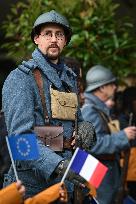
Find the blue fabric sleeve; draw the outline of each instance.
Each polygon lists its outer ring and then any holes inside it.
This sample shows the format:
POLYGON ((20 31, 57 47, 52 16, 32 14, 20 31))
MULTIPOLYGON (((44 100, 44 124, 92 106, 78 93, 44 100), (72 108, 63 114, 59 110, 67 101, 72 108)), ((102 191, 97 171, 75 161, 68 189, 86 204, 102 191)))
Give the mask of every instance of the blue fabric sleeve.
POLYGON ((91 149, 92 153, 99 154, 110 154, 114 153, 119 152, 124 149, 128 147, 129 147, 129 142, 124 131, 123 130, 116 133, 108 134, 107 133, 105 130, 104 126, 103 128, 103 123, 101 118, 99 114, 93 107, 93 106, 89 104, 85 104, 82 109, 82 111, 83 119, 86 121, 90 121, 94 125, 96 133, 97 139, 96 145, 91 149))

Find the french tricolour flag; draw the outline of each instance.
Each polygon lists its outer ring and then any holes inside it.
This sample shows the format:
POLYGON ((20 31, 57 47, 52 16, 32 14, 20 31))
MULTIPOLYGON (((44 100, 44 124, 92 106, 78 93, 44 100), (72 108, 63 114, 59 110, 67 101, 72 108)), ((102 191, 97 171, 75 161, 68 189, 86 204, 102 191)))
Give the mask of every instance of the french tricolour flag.
POLYGON ((108 169, 107 167, 100 162, 96 158, 89 154, 85 151, 78 148, 77 148, 71 160, 70 168, 81 176, 92 185, 97 188, 98 188, 104 177, 108 169))

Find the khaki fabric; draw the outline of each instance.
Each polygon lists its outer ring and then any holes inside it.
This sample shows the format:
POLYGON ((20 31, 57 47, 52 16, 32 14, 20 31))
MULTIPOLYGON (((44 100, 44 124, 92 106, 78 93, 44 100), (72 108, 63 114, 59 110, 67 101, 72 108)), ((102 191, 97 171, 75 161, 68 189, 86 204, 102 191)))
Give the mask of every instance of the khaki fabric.
POLYGON ((111 133, 115 133, 119 131, 120 131, 120 125, 118 120, 111 120, 108 122, 108 126, 109 128, 111 133))
POLYGON ((16 184, 17 183, 14 183, 8 186, 9 187, 3 188, 0 192, 0 204, 22 204, 22 198, 17 189, 16 184))
POLYGON ((66 120, 75 120, 75 115, 77 110, 78 102, 77 95, 74 93, 60 92, 51 88, 50 87, 51 99, 51 104, 52 118, 54 118, 66 120))

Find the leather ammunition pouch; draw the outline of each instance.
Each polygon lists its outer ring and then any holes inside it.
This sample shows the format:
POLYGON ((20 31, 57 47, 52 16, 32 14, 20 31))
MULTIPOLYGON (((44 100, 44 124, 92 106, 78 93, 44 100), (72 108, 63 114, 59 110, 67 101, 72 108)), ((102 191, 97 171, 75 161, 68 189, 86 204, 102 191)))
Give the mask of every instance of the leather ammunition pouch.
POLYGON ((34 130, 38 136, 43 142, 45 145, 55 151, 63 151, 63 127, 61 126, 36 126, 34 129, 34 130))
POLYGON ((52 150, 61 152, 62 151, 65 149, 70 150, 72 150, 71 141, 72 143, 72 138, 64 138, 63 135, 63 127, 59 126, 36 126, 34 129, 34 130, 38 137, 42 140, 45 145, 46 146, 52 149, 52 150))
POLYGON ((78 96, 74 93, 62 92, 55 90, 51 88, 50 87, 51 100, 51 104, 52 118, 55 118, 65 120, 75 120, 75 116, 77 109, 78 102, 77 97, 78 96))

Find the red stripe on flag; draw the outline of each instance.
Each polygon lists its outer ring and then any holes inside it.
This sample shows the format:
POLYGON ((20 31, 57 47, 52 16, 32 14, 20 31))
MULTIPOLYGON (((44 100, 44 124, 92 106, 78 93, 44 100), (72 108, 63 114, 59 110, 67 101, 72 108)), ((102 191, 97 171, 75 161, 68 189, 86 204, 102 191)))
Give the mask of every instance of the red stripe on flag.
POLYGON ((98 188, 104 177, 108 169, 107 167, 102 164, 103 163, 98 162, 98 164, 95 169, 89 181, 88 182, 95 187, 98 188))

